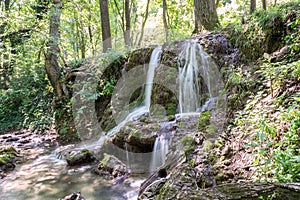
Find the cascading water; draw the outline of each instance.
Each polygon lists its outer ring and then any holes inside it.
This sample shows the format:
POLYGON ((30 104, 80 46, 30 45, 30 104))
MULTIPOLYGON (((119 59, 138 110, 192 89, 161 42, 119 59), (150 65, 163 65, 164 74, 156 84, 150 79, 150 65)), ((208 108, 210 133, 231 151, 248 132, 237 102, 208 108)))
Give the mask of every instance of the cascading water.
MULTIPOLYGON (((180 116, 187 115, 193 115, 197 116, 201 112, 215 108, 216 103, 218 99, 219 86, 218 67, 209 55, 205 52, 200 44, 195 40, 187 40, 183 45, 183 49, 179 57, 178 67, 179 73, 178 79, 179 81, 179 113, 176 117, 180 118, 180 116)), ((165 163, 166 156, 168 152, 168 145, 169 141, 165 135, 161 135, 156 138, 152 154, 152 158, 150 166, 150 172, 154 171, 165 163)))
POLYGON ((218 74, 216 65, 209 55, 205 52, 200 44, 195 40, 189 40, 184 43, 183 50, 180 55, 179 68, 179 109, 180 113, 187 113, 198 112, 213 108, 215 103, 218 90, 218 80, 214 77, 218 74), (199 100, 204 97, 208 95, 208 100, 204 103, 199 100), (207 89, 205 90, 203 86, 201 88, 201 80, 207 89), (201 76, 203 80, 200 79, 200 75, 201 76), (184 63, 183 67, 181 63, 184 63))
POLYGON ((132 121, 142 116, 150 111, 151 98, 153 82, 155 69, 159 64, 161 56, 162 51, 162 47, 158 45, 153 51, 149 62, 149 66, 147 74, 146 84, 145 91, 145 95, 143 103, 143 106, 139 107, 135 109, 129 114, 126 117, 123 121, 122 121, 115 127, 106 134, 106 135, 111 136, 120 131, 120 130, 127 122, 132 121))
POLYGON ((197 57, 197 51, 198 44, 195 42, 187 42, 185 48, 182 53, 183 58, 185 63, 183 67, 179 66, 179 107, 180 113, 183 113, 196 112, 197 108, 199 107, 199 103, 198 98, 200 93, 198 73, 199 75, 199 73, 197 57))
POLYGON ((169 141, 165 134, 159 135, 156 139, 153 150, 152 155, 150 166, 150 172, 152 172, 156 170, 159 167, 165 164, 165 159, 168 152, 168 146, 169 141))

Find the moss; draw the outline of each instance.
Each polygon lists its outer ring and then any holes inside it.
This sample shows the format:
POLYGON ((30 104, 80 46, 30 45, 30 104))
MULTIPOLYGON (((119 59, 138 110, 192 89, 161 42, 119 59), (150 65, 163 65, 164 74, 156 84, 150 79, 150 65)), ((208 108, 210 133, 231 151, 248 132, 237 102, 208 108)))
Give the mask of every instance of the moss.
POLYGON ((214 145, 216 148, 220 148, 224 146, 224 144, 223 140, 216 140, 214 145))
POLYGON ((160 127, 158 123, 154 123, 156 124, 153 124, 154 131, 159 131, 160 129, 160 127))
POLYGON ((186 136, 181 139, 182 150, 184 151, 186 157, 188 157, 188 155, 189 155, 194 151, 195 141, 193 137, 189 135, 186 136))
POLYGON ((214 154, 210 154, 209 157, 209 159, 211 163, 215 163, 217 159, 217 156, 214 154))
POLYGON ((101 166, 102 167, 108 166, 107 165, 111 157, 111 155, 104 153, 104 157, 100 164, 101 166))
POLYGON ((65 158, 67 162, 70 166, 78 165, 80 164, 87 163, 91 162, 95 160, 95 158, 92 153, 88 150, 87 149, 83 149, 79 151, 72 151, 68 152, 65 156, 65 158))
POLYGON ((138 130, 133 130, 130 135, 129 137, 133 137, 139 139, 141 138, 142 134, 141 130, 140 130, 136 129, 138 130))
POLYGON ((205 131, 207 125, 208 126, 210 122, 210 117, 211 113, 208 111, 204 112, 203 112, 199 115, 198 128, 199 131, 205 131))
POLYGON ((169 103, 165 106, 167 107, 166 113, 167 111, 167 115, 172 115, 176 114, 177 106, 177 104, 175 103, 169 103))
POLYGON ((189 162, 189 164, 192 166, 190 167, 195 167, 195 164, 196 160, 195 159, 191 159, 189 162))
POLYGON ((213 148, 213 143, 211 141, 207 140, 206 139, 203 143, 203 150, 206 152, 208 152, 212 150, 213 148))
POLYGON ((10 160, 10 155, 9 157, 6 153, 5 155, 0 155, 0 165, 3 165, 9 162, 10 160))
POLYGON ((207 125, 205 129, 205 134, 206 138, 213 138, 215 135, 217 131, 217 127, 215 125, 211 124, 209 125, 207 125))
POLYGON ((3 168, 5 168, 6 165, 14 160, 18 155, 17 151, 14 147, 10 146, 4 146, 6 147, 1 147, 0 150, 0 169, 3 168))

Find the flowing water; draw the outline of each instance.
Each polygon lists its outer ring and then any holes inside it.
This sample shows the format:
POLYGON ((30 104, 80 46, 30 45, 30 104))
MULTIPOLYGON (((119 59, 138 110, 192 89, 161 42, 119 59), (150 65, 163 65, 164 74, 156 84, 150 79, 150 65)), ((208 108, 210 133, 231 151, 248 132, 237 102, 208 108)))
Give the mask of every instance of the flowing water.
POLYGON ((82 195, 87 199, 107 200, 116 199, 114 200, 125 199, 136 199, 138 192, 139 186, 142 181, 142 179, 138 177, 134 178, 134 177, 129 178, 126 183, 115 184, 100 177, 91 172, 91 165, 83 165, 79 167, 68 167, 65 161, 57 158, 57 154, 58 150, 48 153, 44 153, 33 160, 29 160, 23 164, 19 166, 10 174, 4 179, 0 180, 0 199, 7 200, 55 200, 63 197, 77 191, 81 191, 82 195))
POLYGON ((152 52, 148 67, 146 83, 145 92, 145 98, 144 96, 143 106, 137 108, 127 115, 125 119, 123 120, 115 127, 106 134, 109 136, 111 136, 118 132, 125 124, 131 121, 135 120, 144 115, 150 111, 151 99, 152 89, 155 70, 159 64, 161 58, 162 48, 161 46, 157 46, 152 52))
POLYGON ((168 152, 169 140, 166 135, 167 134, 163 134, 159 136, 156 139, 153 150, 152 155, 150 166, 150 172, 154 172, 157 168, 165 164, 165 159, 168 152))
POLYGON ((180 55, 179 70, 179 113, 203 112, 203 111, 211 109, 215 107, 215 103, 219 95, 220 85, 220 79, 217 65, 215 63, 211 57, 204 51, 202 46, 195 40, 189 40, 184 43, 183 49, 180 55), (207 100, 204 102, 200 102, 204 100, 203 99, 207 100))
MULTIPOLYGON (((183 48, 179 57, 178 67, 179 73, 178 77, 179 83, 179 114, 177 114, 177 119, 181 116, 198 116, 200 112, 205 112, 203 111, 214 109, 218 100, 219 92, 221 87, 219 74, 217 66, 210 56, 205 52, 200 44, 195 40, 188 40, 183 43, 183 48)), ((165 163, 166 156, 168 153, 169 138, 165 135, 161 135, 157 137, 154 145, 150 167, 150 172, 154 171, 165 163)))
MULTIPOLYGON (((15 169, 13 173, 9 174, 6 178, 0 181, 0 199, 13 200, 26 199, 35 200, 58 199, 70 194, 75 191, 81 191, 83 196, 87 199, 108 200, 135 199, 137 198, 139 186, 143 180, 143 177, 131 177, 124 183, 114 184, 92 173, 90 165, 78 167, 68 167, 66 161, 62 160, 58 158, 58 153, 60 150, 49 152, 45 152, 33 160, 29 160, 15 169)), ((105 136, 101 137, 97 142, 86 144, 83 147, 91 150, 102 144, 108 136, 111 136, 120 130, 127 122, 132 121, 149 112, 150 106, 153 81, 155 68, 158 66, 160 60, 160 56, 162 52, 162 47, 158 47, 154 49, 150 59, 146 82, 144 104, 142 107, 137 108, 132 112, 120 123, 105 136)), ((126 151, 127 164, 130 167, 129 153, 126 151)))

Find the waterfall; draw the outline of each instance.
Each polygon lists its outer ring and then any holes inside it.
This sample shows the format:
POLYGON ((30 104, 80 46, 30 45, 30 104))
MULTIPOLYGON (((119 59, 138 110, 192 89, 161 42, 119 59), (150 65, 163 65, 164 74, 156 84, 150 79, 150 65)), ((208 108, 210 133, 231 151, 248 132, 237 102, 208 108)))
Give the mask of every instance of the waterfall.
POLYGON ((214 77, 218 73, 216 72, 217 68, 215 63, 210 57, 203 49, 201 45, 195 40, 189 40, 184 43, 183 50, 180 55, 179 67, 179 109, 180 113, 184 113, 199 112, 214 107, 208 105, 214 105, 217 96, 216 91, 218 85, 217 81, 214 77), (207 95, 209 99, 203 104, 200 99, 203 95, 207 95), (208 91, 200 87, 201 81, 206 85, 208 91), (204 79, 202 80, 200 79, 200 75, 204 79), (184 63, 183 67, 181 63, 184 63))
MULTIPOLYGON (((200 112, 203 112, 215 108, 218 97, 218 93, 220 89, 219 84, 219 76, 218 67, 210 56, 205 52, 200 44, 195 40, 188 40, 183 43, 183 48, 179 56, 178 68, 179 74, 178 73, 179 87, 179 115, 182 116, 189 115, 194 116, 192 115, 198 116, 200 112)), ((166 133, 164 133, 156 138, 152 154, 152 158, 150 166, 150 172, 154 171, 165 163, 166 155, 168 152, 168 145, 169 141, 166 133)))
POLYGON ((165 164, 166 154, 167 156, 168 150, 168 143, 169 141, 167 137, 163 134, 159 136, 156 139, 152 153, 152 156, 150 166, 150 172, 154 172, 157 168, 165 164))
POLYGON ((197 49, 198 45, 196 42, 192 42, 188 41, 185 45, 184 49, 181 54, 183 58, 185 63, 182 69, 179 63, 179 107, 180 113, 184 113, 195 112, 199 106, 198 98, 200 91, 198 83, 199 83, 198 73, 199 73, 197 57, 197 49))
POLYGON ((159 64, 161 58, 162 48, 161 46, 157 46, 153 51, 150 58, 149 65, 147 73, 146 85, 145 90, 145 96, 143 102, 143 106, 137 108, 127 115, 125 119, 118 124, 117 126, 110 130, 106 135, 111 136, 120 131, 121 128, 128 122, 137 119, 150 111, 151 100, 152 88, 154 76, 155 69, 159 64))
POLYGON ((160 46, 158 47, 156 47, 153 51, 150 59, 148 73, 147 71, 147 76, 145 92, 145 97, 144 102, 146 109, 149 113, 150 110, 151 100, 152 89, 154 76, 155 69, 158 65, 160 61, 162 51, 162 47, 160 46))

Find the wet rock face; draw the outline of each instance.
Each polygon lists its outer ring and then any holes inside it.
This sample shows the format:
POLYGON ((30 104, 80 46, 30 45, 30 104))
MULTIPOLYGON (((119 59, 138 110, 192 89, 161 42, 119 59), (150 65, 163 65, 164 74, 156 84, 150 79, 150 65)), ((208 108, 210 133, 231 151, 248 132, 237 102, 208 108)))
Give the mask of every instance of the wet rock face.
POLYGON ((143 194, 139 196, 139 199, 159 199, 163 200, 180 199, 185 199, 186 195, 192 191, 197 189, 196 172, 189 164, 185 163, 183 163, 175 168, 173 172, 170 176, 169 178, 162 178, 155 181, 151 184, 144 190, 143 194))
POLYGON ((69 166, 73 166, 88 163, 93 162, 95 159, 94 155, 88 150, 86 149, 82 149, 80 150, 75 150, 68 152, 64 155, 67 162, 69 166))
POLYGON ((99 175, 103 176, 108 179, 112 179, 120 177, 123 177, 129 174, 129 170, 124 163, 119 160, 119 159, 112 155, 106 154, 104 154, 104 158, 102 160, 97 166, 94 170, 95 173, 99 175))
POLYGON ((115 135, 112 140, 112 143, 123 149, 125 149, 125 143, 128 143, 127 150, 131 152, 144 153, 150 152, 152 151, 155 140, 160 129, 160 127, 158 123, 150 124, 144 122, 138 121, 134 121, 136 122, 131 122, 124 126, 120 131, 120 132, 115 135))
MULTIPOLYGON (((163 110, 161 117, 167 116, 171 116, 178 112, 178 63, 182 46, 185 41, 178 41, 173 44, 163 46, 163 51, 161 57, 161 64, 155 71, 154 82, 151 99, 151 105, 159 105, 163 110)), ((204 49, 212 58, 217 64, 225 79, 229 76, 226 69, 233 66, 237 66, 240 62, 240 58, 239 51, 228 42, 223 34, 208 34, 193 38, 198 41, 198 43, 202 45, 204 49)), ((112 95, 108 94, 100 97, 96 101, 96 108, 97 116, 103 130, 108 131, 115 126, 115 122, 112 116, 113 111, 120 111, 134 107, 134 105, 139 105, 143 99, 144 88, 141 87, 129 94, 121 94, 118 96, 122 96, 131 95, 129 105, 123 105, 124 101, 119 97, 120 105, 115 101, 113 107, 111 101, 112 95)), ((126 56, 119 59, 122 60, 114 64, 106 70, 101 78, 101 82, 105 83, 112 80, 120 81, 124 73, 128 72, 133 73, 132 70, 139 66, 143 66, 145 64, 149 64, 149 62, 153 48, 150 47, 136 50, 130 53, 126 56)), ((137 74, 136 79, 142 78, 141 74, 137 74)), ((205 84, 201 84, 202 89, 206 90, 205 84)), ((102 91, 105 84, 99 87, 102 91)))

